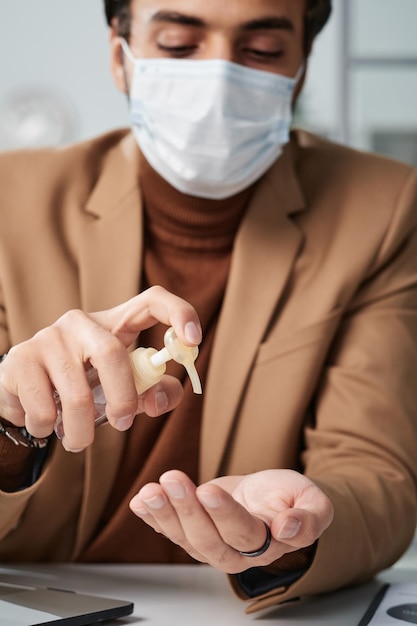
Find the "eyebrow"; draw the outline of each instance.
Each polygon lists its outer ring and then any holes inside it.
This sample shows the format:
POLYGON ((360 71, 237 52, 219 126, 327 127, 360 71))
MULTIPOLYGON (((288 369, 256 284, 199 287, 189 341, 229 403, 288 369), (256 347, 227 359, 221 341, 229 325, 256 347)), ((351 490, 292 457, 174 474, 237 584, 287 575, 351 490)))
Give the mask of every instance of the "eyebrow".
MULTIPOLYGON (((242 29, 247 31, 264 30, 271 30, 275 29, 284 30, 292 32, 295 30, 292 21, 285 17, 268 16, 249 21, 241 25, 242 29)), ((203 28, 207 26, 206 22, 200 18, 176 12, 166 11, 157 11, 152 16, 150 20, 153 23, 161 23, 161 22, 177 24, 191 26, 199 28, 203 28)))
POLYGON ((202 28, 207 25, 202 19, 195 17, 183 14, 177 12, 163 11, 157 11, 151 16, 150 22, 154 23, 158 23, 162 22, 193 26, 202 28))
POLYGON ((245 30, 250 30, 277 29, 289 31, 293 32, 295 30, 293 22, 289 19, 285 17, 277 17, 273 16, 271 17, 266 17, 253 20, 243 24, 242 27, 245 30))

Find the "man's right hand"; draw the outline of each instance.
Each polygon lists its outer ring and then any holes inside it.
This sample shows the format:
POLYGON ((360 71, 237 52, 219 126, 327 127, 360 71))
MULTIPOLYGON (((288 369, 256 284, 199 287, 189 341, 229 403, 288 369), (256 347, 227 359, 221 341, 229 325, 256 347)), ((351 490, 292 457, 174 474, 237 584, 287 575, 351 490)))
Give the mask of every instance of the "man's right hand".
POLYGON ((94 438, 94 406, 92 393, 86 378, 86 365, 91 364, 97 371, 107 400, 106 415, 112 426, 120 430, 128 429, 138 413, 144 412, 154 417, 175 408, 182 398, 182 387, 178 379, 165 375, 158 384, 139 396, 136 391, 127 349, 137 338, 140 332, 158 323, 173 327, 180 341, 189 346, 199 345, 201 338, 201 325, 196 311, 189 303, 160 287, 152 287, 122 304, 102 312, 88 313, 75 309, 67 312, 54 323, 38 332, 30 339, 12 347, 0 367, 0 416, 17 426, 25 426, 34 437, 45 437, 52 433, 57 417, 57 409, 53 390, 58 392, 61 401, 65 436, 62 441, 66 449, 72 451, 82 450, 91 444, 94 438))

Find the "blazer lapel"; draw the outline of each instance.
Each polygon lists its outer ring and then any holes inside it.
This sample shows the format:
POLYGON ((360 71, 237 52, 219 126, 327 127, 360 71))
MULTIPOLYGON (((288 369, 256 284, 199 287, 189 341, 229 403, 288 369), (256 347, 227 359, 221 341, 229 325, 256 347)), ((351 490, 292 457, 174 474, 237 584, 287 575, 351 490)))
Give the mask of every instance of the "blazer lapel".
MULTIPOLYGON (((130 133, 109 153, 101 175, 88 201, 81 237, 80 258, 80 283, 82 308, 87 311, 96 311, 112 307, 136 295, 140 288, 142 253, 142 215, 138 179, 139 167, 137 146, 130 133)), ((98 429, 94 446, 85 451, 85 486, 73 556, 77 557, 91 537, 99 514, 105 504, 119 465, 126 435, 107 426, 98 429)))
POLYGON ((128 134, 108 155, 101 175, 90 197, 86 207, 85 224, 81 234, 80 263, 80 278, 81 302, 84 310, 100 310, 112 307, 136 295, 140 286, 142 255, 142 220, 141 201, 138 185, 139 163, 137 146, 132 135, 128 134))
POLYGON ((293 170, 291 145, 287 145, 283 155, 260 183, 255 193, 238 233, 234 249, 229 280, 217 329, 206 385, 202 429, 202 447, 200 461, 200 478, 203 483, 221 473, 223 458, 227 442, 251 366, 254 360, 258 346, 265 336, 272 315, 276 309, 289 277, 302 240, 302 235, 289 216, 304 209, 304 200, 293 170))

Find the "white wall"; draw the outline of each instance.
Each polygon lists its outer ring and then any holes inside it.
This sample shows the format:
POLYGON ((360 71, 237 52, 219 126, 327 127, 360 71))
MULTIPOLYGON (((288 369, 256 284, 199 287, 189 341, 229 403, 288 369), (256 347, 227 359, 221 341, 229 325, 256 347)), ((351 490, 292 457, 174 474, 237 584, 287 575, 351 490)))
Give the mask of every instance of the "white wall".
MULTIPOLYGON (((417 0, 333 0, 334 7, 332 19, 316 41, 311 60, 308 79, 303 96, 302 109, 305 114, 304 125, 308 128, 322 132, 336 139, 346 139, 352 145, 367 149, 374 149, 374 134, 382 131, 402 135, 406 141, 415 141, 416 145, 410 158, 417 166, 417 0), (348 51, 350 56, 357 59, 356 64, 350 66, 348 77, 348 138, 342 135, 342 93, 341 86, 343 77, 342 36, 345 25, 343 6, 345 2, 350 10, 351 19, 348 51), (365 61, 370 58, 377 61, 371 64, 365 61), (395 64, 401 59, 409 63, 395 64)), ((401 157, 401 153, 397 154, 393 151, 391 155, 401 157)), ((409 155, 405 148, 405 161, 409 155)))
POLYGON ((0 0, 0 21, 2 28, 0 44, 0 149, 25 138, 29 142, 41 136, 42 127, 48 137, 44 119, 49 117, 50 138, 58 137, 60 128, 64 125, 68 132, 62 134, 65 141, 91 136, 113 127, 127 124, 127 107, 125 99, 113 86, 108 66, 107 26, 104 20, 103 0, 0 0))

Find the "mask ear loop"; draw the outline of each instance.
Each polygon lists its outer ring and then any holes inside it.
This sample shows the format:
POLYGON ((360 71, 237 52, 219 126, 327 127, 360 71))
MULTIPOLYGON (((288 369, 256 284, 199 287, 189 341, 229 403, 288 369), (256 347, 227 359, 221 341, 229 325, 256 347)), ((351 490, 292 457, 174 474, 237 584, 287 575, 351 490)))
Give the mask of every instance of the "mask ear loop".
POLYGON ((127 42, 125 38, 121 37, 120 38, 121 46, 124 53, 127 58, 133 63, 137 60, 136 59, 133 54, 128 43, 127 42))
POLYGON ((128 103, 130 103, 130 89, 129 84, 126 67, 125 59, 128 58, 134 65, 135 58, 125 38, 123 37, 119 37, 122 51, 123 55, 122 64, 123 71, 123 75, 128 103))
POLYGON ((294 82, 296 86, 297 85, 303 74, 305 70, 305 65, 306 64, 302 63, 299 68, 294 78, 294 82))
MULTIPOLYGON (((299 83, 304 73, 305 69, 305 63, 303 62, 300 66, 295 76, 292 80, 292 93, 294 94, 299 83)), ((295 101, 294 99, 291 106, 293 112, 294 111, 295 101)))

